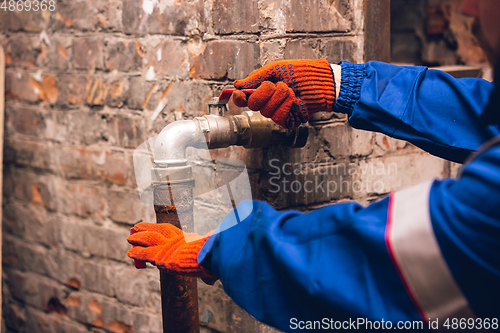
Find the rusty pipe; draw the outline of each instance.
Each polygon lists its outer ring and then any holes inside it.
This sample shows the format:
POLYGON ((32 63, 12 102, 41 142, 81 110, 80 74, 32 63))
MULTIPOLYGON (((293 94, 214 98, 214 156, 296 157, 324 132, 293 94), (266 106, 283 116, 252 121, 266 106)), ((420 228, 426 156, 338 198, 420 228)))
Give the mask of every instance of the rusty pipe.
MULTIPOLYGON (((197 289, 197 279, 192 277, 188 277, 172 274, 166 271, 160 270, 160 281, 163 323, 163 333, 199 333, 199 327, 198 298, 197 289)), ((173 177, 168 182, 156 183, 154 190, 155 204, 154 208, 156 213, 157 223, 170 223, 183 230, 189 232, 194 232, 193 215, 193 196, 194 180, 189 178, 190 166, 183 169, 188 173, 184 174, 177 169, 177 175, 184 179, 173 177)))

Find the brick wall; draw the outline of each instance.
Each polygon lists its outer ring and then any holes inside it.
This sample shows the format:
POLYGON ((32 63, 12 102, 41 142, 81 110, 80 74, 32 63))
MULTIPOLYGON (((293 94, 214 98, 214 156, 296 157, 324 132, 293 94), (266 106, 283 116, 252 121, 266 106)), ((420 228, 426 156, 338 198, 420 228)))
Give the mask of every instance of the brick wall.
MULTIPOLYGON (((7 55, 3 238, 3 311, 2 332, 161 332, 160 294, 157 269, 136 270, 125 254, 129 246, 125 240, 131 226, 140 221, 154 221, 154 209, 139 200, 135 185, 132 155, 135 148, 170 122, 204 114, 209 99, 234 80, 271 61, 286 58, 325 58, 333 63, 342 59, 357 62, 363 60, 363 5, 361 0, 244 1, 234 0, 105 0, 61 0, 56 2, 54 11, 0 12, 0 41, 7 55)), ((333 201, 355 199, 366 203, 390 191, 436 176, 446 176, 451 172, 449 163, 429 156, 410 144, 377 134, 353 130, 342 115, 321 116, 310 128, 310 139, 306 147, 299 149, 276 147, 247 150, 235 147, 212 152, 214 157, 238 157, 248 166, 254 198, 266 200, 279 209, 292 208, 307 210, 333 201), (300 171, 282 178, 302 185, 308 180, 346 187, 275 192, 274 164, 300 163, 293 168, 300 171)), ((269 332, 274 331, 256 321, 228 299, 218 282, 214 287, 200 286, 200 313, 204 332, 269 332)), ((231 113, 240 112, 231 104, 231 113)))

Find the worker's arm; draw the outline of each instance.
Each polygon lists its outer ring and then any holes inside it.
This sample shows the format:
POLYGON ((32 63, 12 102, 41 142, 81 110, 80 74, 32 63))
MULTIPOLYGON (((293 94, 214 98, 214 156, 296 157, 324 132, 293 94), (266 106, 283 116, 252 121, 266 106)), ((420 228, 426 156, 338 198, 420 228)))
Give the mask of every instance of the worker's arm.
POLYGON ((372 61, 365 64, 352 64, 348 62, 342 62, 338 65, 329 65, 325 59, 318 60, 285 60, 271 63, 250 73, 245 79, 235 81, 234 86, 239 89, 252 88, 257 90, 247 100, 244 93, 236 91, 233 97, 235 104, 241 107, 246 106, 255 111, 260 110, 263 115, 270 118, 283 127, 292 128, 307 121, 312 114, 319 111, 336 111, 349 114, 349 123, 355 128, 385 133, 396 138, 407 140, 435 155, 457 162, 463 162, 468 155, 486 141, 500 133, 499 125, 486 125, 480 122, 480 116, 483 111, 493 87, 492 83, 481 79, 466 78, 457 80, 444 72, 415 66, 407 67, 372 61))
POLYGON ((479 118, 488 100, 493 84, 485 80, 469 78, 456 79, 444 72, 423 67, 404 67, 374 61, 364 64, 352 64, 348 62, 341 62, 341 88, 334 110, 349 114, 349 123, 355 128, 385 133, 390 136, 408 141, 437 156, 460 163, 464 161, 468 155, 486 141, 500 133, 498 125, 485 125, 480 123, 479 118))
MULTIPOLYGON (((441 317, 440 325, 448 317, 473 317, 490 320, 499 316, 497 303, 500 298, 500 241, 500 168, 500 146, 485 153, 465 168, 461 179, 436 181, 403 190, 366 207, 353 202, 330 205, 305 214, 295 211, 278 212, 266 203, 255 201, 242 203, 238 209, 242 211, 253 209, 252 213, 235 226, 211 236, 205 244, 198 257, 200 262, 219 276, 227 294, 255 318, 285 331, 293 331, 301 321, 355 320, 362 318, 373 321, 390 320, 394 326, 401 320, 421 320, 421 316, 441 317)), ((220 226, 236 224, 232 213, 220 226)))

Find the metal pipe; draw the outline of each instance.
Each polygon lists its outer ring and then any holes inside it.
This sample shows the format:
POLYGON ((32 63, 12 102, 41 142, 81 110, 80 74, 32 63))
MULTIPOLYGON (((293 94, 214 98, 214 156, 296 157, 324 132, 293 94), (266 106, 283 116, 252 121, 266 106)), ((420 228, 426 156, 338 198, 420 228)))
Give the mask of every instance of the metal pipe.
MULTIPOLYGON (((259 112, 246 111, 239 115, 226 117, 220 116, 223 112, 224 104, 214 103, 211 108, 215 114, 208 115, 190 120, 178 121, 170 124, 163 129, 157 138, 154 151, 155 165, 152 171, 155 211, 158 223, 170 223, 188 232, 194 232, 193 217, 193 193, 194 181, 192 177, 192 167, 187 165, 186 152, 187 147, 206 148, 210 149, 228 147, 232 145, 237 145, 249 148, 254 147, 264 147, 275 144, 281 144, 294 147, 303 147, 307 140, 308 130, 305 126, 292 130, 286 130, 274 123, 271 119, 263 117, 259 112)), ((173 275, 164 271, 160 271, 163 325, 163 333, 199 333, 198 299, 197 292, 196 278, 182 277, 173 275)))
MULTIPOLYGON (((172 274, 166 271, 160 270, 160 281, 163 323, 163 333, 199 333, 199 327, 198 298, 197 291, 197 278, 181 276, 172 274)), ((154 189, 155 205, 154 207, 157 219, 157 223, 170 223, 185 231, 194 232, 193 215, 193 197, 194 179, 185 179, 181 182, 176 182, 176 180, 156 185, 154 189)))
POLYGON ((390 29, 391 23, 391 0, 366 0, 364 6, 364 61, 377 60, 379 61, 390 62, 391 54, 391 33, 390 29))
POLYGON ((155 163, 160 164, 186 164, 185 152, 187 147, 198 147, 203 141, 204 137, 198 122, 190 120, 180 120, 172 123, 165 127, 160 133, 157 138, 154 151, 155 163))
POLYGON ((268 118, 262 116, 260 112, 246 111, 239 115, 233 116, 225 116, 207 115, 189 120, 176 121, 166 126, 157 137, 154 152, 156 165, 168 166, 183 165, 187 164, 186 155, 186 148, 189 147, 213 149, 218 148, 224 148, 234 145, 242 146, 247 148, 264 147, 279 144, 292 147, 303 147, 307 140, 307 127, 301 127, 291 130, 285 130, 268 118))

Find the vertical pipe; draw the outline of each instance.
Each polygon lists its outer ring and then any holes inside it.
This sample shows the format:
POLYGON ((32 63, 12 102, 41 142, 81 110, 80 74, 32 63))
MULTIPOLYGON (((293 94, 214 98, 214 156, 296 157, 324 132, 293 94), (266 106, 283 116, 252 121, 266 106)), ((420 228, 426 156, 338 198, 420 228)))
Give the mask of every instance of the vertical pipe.
MULTIPOLYGON (((163 333, 199 333, 199 328, 198 297, 197 290, 197 278, 180 276, 172 274, 166 271, 160 270, 160 277, 162 308, 163 326, 163 333)), ((194 232, 193 211, 193 195, 194 181, 190 180, 174 183, 169 182, 167 177, 167 182, 156 184, 154 190, 155 204, 154 208, 156 213, 157 223, 169 223, 187 232, 194 232)))
POLYGON ((365 11, 364 44, 364 61, 376 60, 386 62, 390 62, 391 55, 390 44, 390 33, 391 11, 390 0, 365 0, 365 11))
MULTIPOLYGON (((4 108, 5 74, 5 56, 4 51, 2 46, 0 44, 0 189, 2 188, 3 178, 3 151, 4 113, 4 108)), ((2 268, 2 227, 0 223, 0 284, 1 286, 2 268)), ((0 216, 2 216, 2 197, 0 197, 0 216)), ((0 304, 2 304, 2 296, 0 292, 0 304)), ((0 306, 0 318, 2 318, 2 311, 0 306)))

